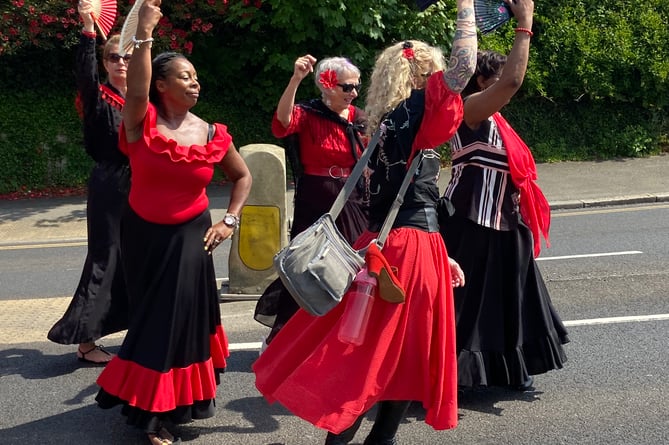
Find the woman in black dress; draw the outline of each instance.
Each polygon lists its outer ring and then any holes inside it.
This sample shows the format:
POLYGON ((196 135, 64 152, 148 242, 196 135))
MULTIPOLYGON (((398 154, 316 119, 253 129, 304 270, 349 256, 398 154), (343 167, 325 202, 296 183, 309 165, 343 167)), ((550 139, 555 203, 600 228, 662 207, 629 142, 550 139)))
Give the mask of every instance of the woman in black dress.
POLYGON ((76 65, 77 99, 83 119, 84 147, 95 163, 89 179, 87 205, 88 252, 79 283, 69 306, 62 318, 52 327, 48 334, 49 340, 62 344, 79 344, 77 355, 80 361, 105 365, 113 356, 95 341, 104 336, 127 328, 127 301, 126 288, 120 264, 120 218, 127 201, 130 176, 127 157, 118 150, 118 132, 126 87, 126 73, 128 58, 119 57, 119 36, 108 39, 103 51, 103 64, 109 79, 104 83, 100 83, 96 53, 96 37, 90 0, 82 0, 79 4, 79 12, 84 24, 77 53, 76 65))
POLYGON ((460 387, 508 386, 520 390, 531 389, 534 375, 561 368, 567 359, 562 345, 568 342, 567 332, 552 302, 534 257, 539 254, 541 235, 547 240, 550 221, 550 207, 535 182, 536 170, 531 152, 504 119, 499 111, 511 100, 522 84, 527 67, 532 31, 534 2, 530 0, 516 0, 507 3, 517 21, 514 43, 508 57, 492 51, 479 51, 476 71, 462 93, 464 100, 464 119, 451 143, 453 165, 451 179, 445 191, 444 201, 452 206, 455 214, 442 220, 441 230, 450 256, 460 264, 467 278, 467 286, 455 289, 456 333, 458 360, 458 383, 460 387))

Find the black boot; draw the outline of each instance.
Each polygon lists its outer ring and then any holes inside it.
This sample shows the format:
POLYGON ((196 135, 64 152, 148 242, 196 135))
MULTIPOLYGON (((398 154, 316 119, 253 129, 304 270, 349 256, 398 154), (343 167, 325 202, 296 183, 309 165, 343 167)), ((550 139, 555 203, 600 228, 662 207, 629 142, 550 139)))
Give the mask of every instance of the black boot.
POLYGON ((395 437, 400 424, 403 419, 410 404, 410 401, 385 401, 380 403, 378 409, 375 421, 371 431, 364 442, 364 445, 397 445, 395 437))
POLYGON ((325 445, 347 445, 354 437, 362 422, 364 415, 361 415, 353 424, 352 426, 340 433, 336 434, 329 432, 326 437, 325 445))

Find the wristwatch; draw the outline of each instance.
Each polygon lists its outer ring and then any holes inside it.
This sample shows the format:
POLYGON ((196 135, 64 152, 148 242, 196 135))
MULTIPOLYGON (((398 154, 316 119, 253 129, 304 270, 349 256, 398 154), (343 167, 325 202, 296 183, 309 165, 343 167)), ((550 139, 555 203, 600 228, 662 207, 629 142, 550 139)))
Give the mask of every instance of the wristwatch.
POLYGON ((238 228, 240 223, 240 220, 238 216, 232 213, 226 213, 223 219, 223 223, 228 227, 233 229, 233 230, 238 228))

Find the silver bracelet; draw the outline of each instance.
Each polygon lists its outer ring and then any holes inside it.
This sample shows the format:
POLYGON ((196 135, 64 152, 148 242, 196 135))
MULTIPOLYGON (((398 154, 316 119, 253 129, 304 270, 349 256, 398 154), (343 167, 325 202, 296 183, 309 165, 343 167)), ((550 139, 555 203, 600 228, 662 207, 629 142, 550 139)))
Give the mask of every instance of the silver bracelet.
POLYGON ((149 48, 153 47, 152 46, 152 42, 155 40, 151 37, 149 38, 144 40, 140 40, 133 36, 132 39, 133 45, 134 43, 134 48, 136 49, 140 48, 141 45, 145 43, 149 43, 149 48))

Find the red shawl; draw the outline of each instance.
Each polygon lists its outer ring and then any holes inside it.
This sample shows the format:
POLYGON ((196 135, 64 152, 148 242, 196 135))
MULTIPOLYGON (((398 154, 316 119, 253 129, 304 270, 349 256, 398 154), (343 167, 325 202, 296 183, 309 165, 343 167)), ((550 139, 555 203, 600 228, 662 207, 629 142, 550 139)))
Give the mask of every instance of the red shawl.
POLYGON ((534 257, 538 256, 541 249, 540 234, 545 240, 546 246, 550 247, 549 237, 550 219, 550 207, 548 202, 536 182, 537 174, 535 162, 531 152, 525 143, 499 112, 492 116, 498 128, 501 138, 506 149, 511 177, 514 184, 520 191, 520 212, 524 221, 529 227, 533 235, 534 243, 534 257))

